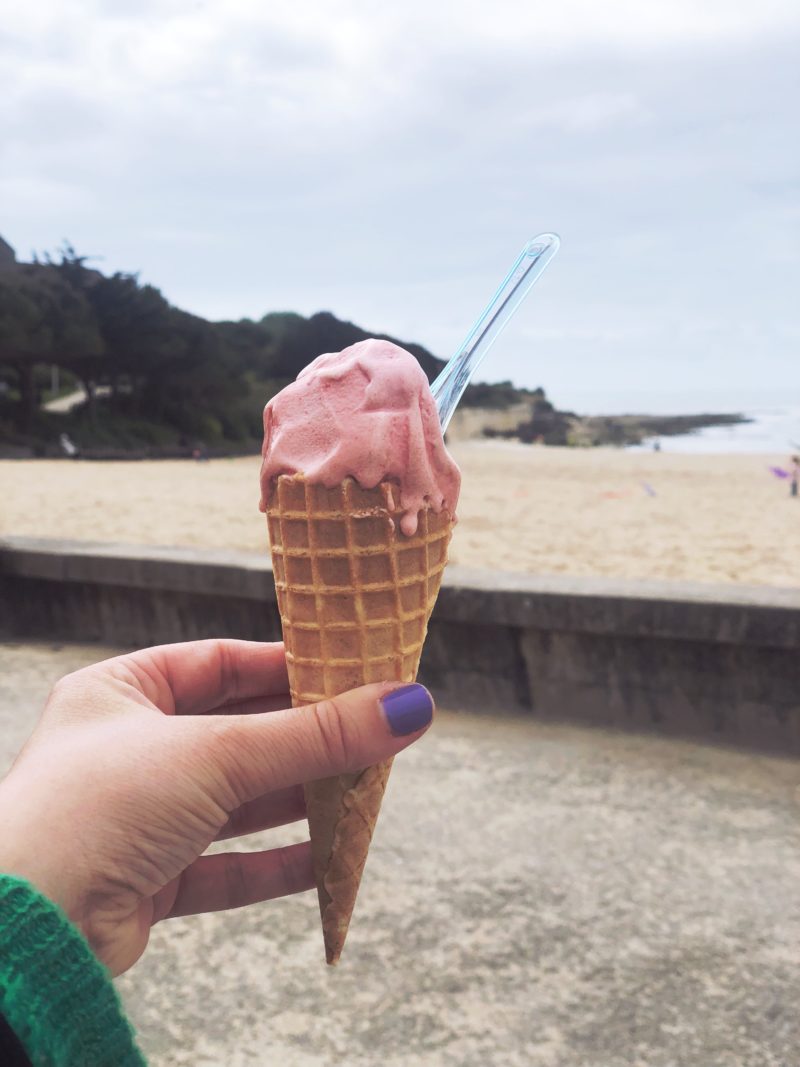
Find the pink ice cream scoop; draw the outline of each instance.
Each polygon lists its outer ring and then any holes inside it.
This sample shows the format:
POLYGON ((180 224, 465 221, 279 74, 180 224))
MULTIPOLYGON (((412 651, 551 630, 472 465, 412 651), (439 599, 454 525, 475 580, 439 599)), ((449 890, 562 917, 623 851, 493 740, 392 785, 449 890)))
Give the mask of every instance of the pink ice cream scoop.
POLYGON ((436 407, 425 373, 410 353, 388 341, 369 339, 338 352, 321 355, 298 375, 297 380, 279 393, 265 406, 263 460, 261 471, 261 511, 265 510, 275 479, 282 474, 302 474, 307 480, 332 488, 350 476, 364 489, 372 489, 385 479, 397 482, 403 515, 399 526, 404 534, 411 537, 417 529, 419 511, 426 506, 437 512, 444 508, 454 515, 460 487, 460 472, 445 447, 436 407))

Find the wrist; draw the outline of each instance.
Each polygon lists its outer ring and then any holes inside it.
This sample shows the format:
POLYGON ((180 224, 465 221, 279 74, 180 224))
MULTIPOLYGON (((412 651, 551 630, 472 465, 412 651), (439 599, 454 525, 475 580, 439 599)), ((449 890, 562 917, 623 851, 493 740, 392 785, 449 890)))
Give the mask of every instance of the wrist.
POLYGON ((59 858, 53 835, 42 831, 41 827, 22 825, 14 818, 14 814, 26 810, 24 799, 11 796, 5 782, 0 790, 0 872, 27 881, 41 894, 56 904, 69 919, 78 927, 81 913, 80 894, 74 884, 74 863, 65 863, 59 858))
POLYGON ((0 848, 0 873, 28 882, 42 895, 58 906, 72 922, 76 923, 79 908, 68 890, 64 879, 58 877, 34 854, 42 846, 38 844, 31 847, 17 847, 14 842, 4 840, 0 848))

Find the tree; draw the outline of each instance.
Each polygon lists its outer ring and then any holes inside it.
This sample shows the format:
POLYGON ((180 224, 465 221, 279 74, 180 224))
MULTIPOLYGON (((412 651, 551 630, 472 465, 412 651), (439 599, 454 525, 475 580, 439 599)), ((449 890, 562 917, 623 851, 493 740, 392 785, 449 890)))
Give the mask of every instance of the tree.
MULTIPOLYGON (((308 318, 292 313, 272 313, 259 322, 248 320, 214 323, 171 306, 156 287, 141 284, 136 274, 120 272, 107 276, 88 265, 88 260, 66 243, 55 258, 48 256, 0 273, 0 378, 12 384, 12 425, 26 433, 49 438, 62 427, 79 433, 83 446, 140 447, 154 441, 176 444, 179 439, 254 446, 259 437, 263 403, 321 353, 337 351, 371 336, 358 326, 323 311, 308 318), (37 367, 54 363, 76 375, 85 388, 89 403, 67 414, 38 413, 37 367), (97 397, 97 385, 110 385, 110 397, 97 397)), ((499 386, 470 387, 464 401, 505 405, 522 396, 509 382, 499 386)), ((413 354, 431 381, 444 364, 420 345, 397 342, 413 354)))
POLYGON ((132 399, 130 407, 138 411, 144 390, 163 363, 177 348, 172 329, 172 308, 157 288, 149 285, 140 285, 135 274, 116 273, 109 277, 100 275, 93 279, 82 279, 87 297, 91 304, 108 354, 108 363, 105 369, 108 383, 117 395, 123 385, 132 399))
POLYGON ((103 356, 104 347, 92 310, 82 293, 76 290, 49 265, 29 264, 0 277, 0 361, 10 366, 17 376, 20 398, 16 421, 21 429, 30 430, 38 404, 34 373, 38 364, 55 363, 72 368, 83 379, 89 367, 95 368, 103 356))
POLYGON ((319 312, 306 319, 294 313, 272 313, 262 318, 262 324, 266 326, 272 335, 272 343, 268 348, 271 376, 281 379, 293 379, 305 366, 322 353, 340 351, 344 348, 373 336, 398 344, 414 355, 430 380, 436 377, 445 364, 420 345, 398 341, 385 334, 371 334, 352 323, 338 319, 331 312, 319 312))

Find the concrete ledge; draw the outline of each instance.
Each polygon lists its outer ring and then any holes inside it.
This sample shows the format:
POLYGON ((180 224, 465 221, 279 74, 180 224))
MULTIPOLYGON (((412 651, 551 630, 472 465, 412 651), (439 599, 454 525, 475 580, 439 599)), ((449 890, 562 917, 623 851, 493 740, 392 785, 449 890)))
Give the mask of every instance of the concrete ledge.
MULTIPOLYGON (((421 673, 446 704, 490 709, 519 708, 545 716, 719 738, 729 742, 800 752, 800 590, 517 575, 452 567, 448 569, 431 625, 421 673)), ((43 637, 140 645, 218 635, 276 639, 281 632, 268 558, 230 552, 7 537, 0 545, 0 633, 8 637, 43 637)))

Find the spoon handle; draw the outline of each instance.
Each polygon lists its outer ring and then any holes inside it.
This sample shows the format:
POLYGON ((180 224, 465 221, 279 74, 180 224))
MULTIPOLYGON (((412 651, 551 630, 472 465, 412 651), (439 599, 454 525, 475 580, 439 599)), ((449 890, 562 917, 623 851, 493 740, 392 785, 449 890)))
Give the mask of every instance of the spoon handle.
POLYGON ((501 332, 559 248, 560 241, 557 235, 546 233, 531 239, 525 246, 497 291, 476 321, 462 344, 432 384, 431 389, 436 404, 441 426, 444 432, 463 393, 472 376, 501 332))

